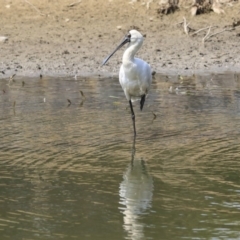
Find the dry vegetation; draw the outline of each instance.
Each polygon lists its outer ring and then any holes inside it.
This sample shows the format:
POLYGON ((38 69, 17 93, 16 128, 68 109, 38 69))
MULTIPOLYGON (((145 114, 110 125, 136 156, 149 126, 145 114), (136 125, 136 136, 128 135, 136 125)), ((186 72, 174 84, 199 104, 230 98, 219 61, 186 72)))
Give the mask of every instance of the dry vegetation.
MULTIPOLYGON (((151 4, 152 5, 157 3, 159 6, 157 9, 158 13, 164 14, 168 14, 173 13, 177 10, 185 9, 188 8, 191 13, 192 17, 199 14, 208 13, 212 11, 218 14, 225 13, 224 11, 224 7, 232 7, 236 2, 237 4, 238 0, 163 0, 157 1, 151 0, 147 0, 145 1, 141 1, 142 5, 146 5, 147 9, 149 9, 151 4)), ((133 3, 140 2, 140 1, 134 0, 129 1, 133 4, 133 3)))

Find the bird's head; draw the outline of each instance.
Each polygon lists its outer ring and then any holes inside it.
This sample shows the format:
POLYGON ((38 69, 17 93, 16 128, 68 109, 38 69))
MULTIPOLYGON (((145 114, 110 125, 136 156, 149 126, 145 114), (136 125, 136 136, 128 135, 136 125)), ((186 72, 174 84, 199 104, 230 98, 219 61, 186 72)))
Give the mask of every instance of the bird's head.
POLYGON ((127 36, 129 40, 130 44, 132 44, 137 43, 135 42, 142 43, 143 41, 143 37, 141 33, 136 30, 130 30, 127 36))
POLYGON ((123 40, 115 50, 103 61, 102 66, 106 64, 109 59, 114 55, 114 53, 127 43, 129 43, 129 45, 132 45, 138 43, 141 47, 141 45, 143 41, 143 37, 141 33, 136 30, 130 30, 128 34, 125 36, 123 40))

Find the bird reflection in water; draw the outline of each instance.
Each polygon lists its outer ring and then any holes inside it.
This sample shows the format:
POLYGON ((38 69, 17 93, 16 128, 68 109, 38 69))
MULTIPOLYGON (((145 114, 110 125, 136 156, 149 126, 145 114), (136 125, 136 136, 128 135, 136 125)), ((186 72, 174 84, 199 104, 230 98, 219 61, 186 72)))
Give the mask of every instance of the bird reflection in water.
POLYGON ((146 162, 142 159, 135 159, 135 139, 134 139, 132 151, 132 157, 131 161, 123 175, 123 180, 120 185, 119 196, 120 194, 120 204, 123 205, 120 209, 124 216, 123 217, 124 222, 123 225, 124 230, 128 233, 127 239, 145 239, 144 234, 144 229, 145 225, 142 221, 142 215, 146 214, 150 211, 153 193, 153 181, 152 177, 148 173, 148 168, 146 162))

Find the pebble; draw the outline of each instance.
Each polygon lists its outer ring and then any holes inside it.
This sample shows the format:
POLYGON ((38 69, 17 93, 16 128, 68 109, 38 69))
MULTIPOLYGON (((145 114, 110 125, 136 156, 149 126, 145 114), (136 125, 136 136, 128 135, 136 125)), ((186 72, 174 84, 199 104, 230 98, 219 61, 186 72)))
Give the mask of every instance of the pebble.
POLYGON ((8 37, 4 36, 0 36, 0 42, 6 42, 8 39, 8 37))

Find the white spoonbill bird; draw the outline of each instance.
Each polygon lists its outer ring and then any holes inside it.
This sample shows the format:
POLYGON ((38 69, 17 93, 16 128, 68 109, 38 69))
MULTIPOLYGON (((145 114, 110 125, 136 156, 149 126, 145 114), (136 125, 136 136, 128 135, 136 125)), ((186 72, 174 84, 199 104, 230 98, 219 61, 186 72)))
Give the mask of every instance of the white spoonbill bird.
POLYGON ((119 81, 121 85, 126 97, 129 102, 131 110, 133 125, 134 132, 134 136, 136 136, 135 117, 132 104, 133 101, 140 100, 140 111, 143 108, 145 100, 146 95, 147 95, 151 85, 152 79, 151 69, 148 63, 147 63, 141 59, 135 57, 136 52, 139 50, 143 43, 143 37, 141 33, 136 30, 130 30, 118 47, 104 60, 102 66, 106 64, 113 54, 124 45, 129 42, 128 46, 123 55, 122 62, 119 73, 119 81))

